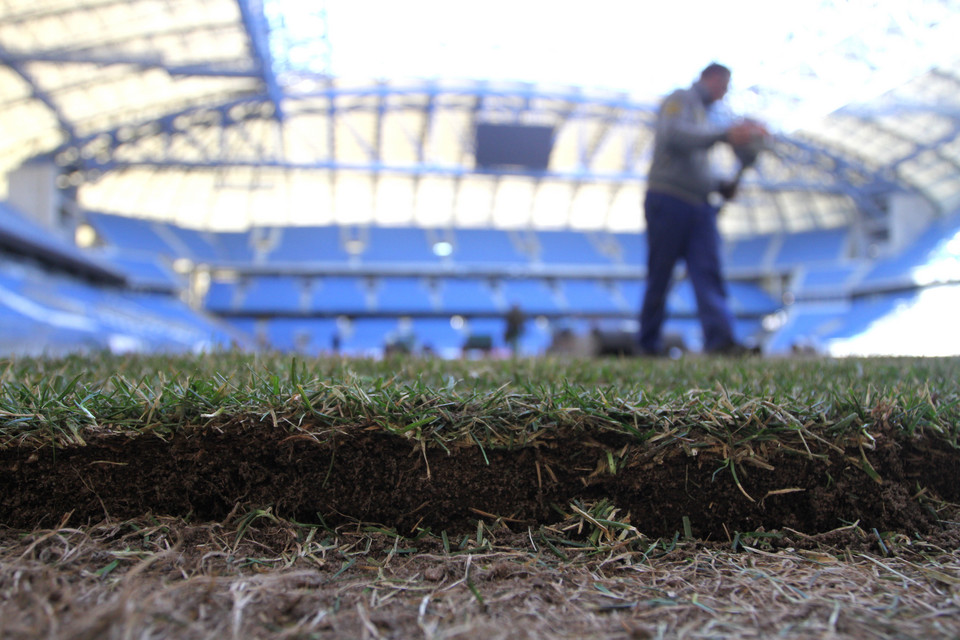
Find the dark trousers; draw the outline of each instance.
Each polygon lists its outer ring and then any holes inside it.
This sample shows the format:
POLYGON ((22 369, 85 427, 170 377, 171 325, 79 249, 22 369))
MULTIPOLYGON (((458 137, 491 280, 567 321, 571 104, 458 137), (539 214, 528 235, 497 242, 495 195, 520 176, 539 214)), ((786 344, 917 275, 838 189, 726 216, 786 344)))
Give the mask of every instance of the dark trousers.
POLYGON ((648 262, 647 284, 641 309, 640 348, 647 352, 659 352, 662 347, 661 335, 666 309, 666 299, 675 265, 682 258, 685 262, 695 293, 699 319, 704 333, 704 349, 709 352, 734 343, 733 319, 727 304, 725 286, 720 267, 720 238, 716 221, 718 209, 707 203, 696 205, 663 193, 648 192, 645 199, 645 215, 647 224, 648 262))

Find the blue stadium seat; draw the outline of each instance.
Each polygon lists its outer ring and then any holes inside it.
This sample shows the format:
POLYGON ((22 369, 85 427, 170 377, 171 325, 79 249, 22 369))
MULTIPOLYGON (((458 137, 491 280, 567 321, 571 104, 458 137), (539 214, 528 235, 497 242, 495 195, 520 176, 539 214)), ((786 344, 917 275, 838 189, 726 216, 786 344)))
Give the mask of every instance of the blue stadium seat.
POLYGON ((594 313, 598 314, 607 313, 615 314, 625 310, 617 301, 614 293, 601 282, 596 280, 574 279, 565 279, 560 283, 567 306, 567 310, 573 313, 594 313))
POLYGON ((456 229, 455 234, 455 240, 452 256, 453 262, 464 265, 493 265, 516 264, 529 264, 529 257, 520 252, 514 245, 507 231, 491 229, 456 229))
POLYGON ((456 355, 461 348, 466 337, 464 330, 452 328, 449 316, 435 318, 415 318, 412 325, 414 334, 422 347, 429 347, 439 355, 456 355))
POLYGON ((766 348, 769 353, 789 352, 794 346, 814 348, 818 350, 825 348, 831 340, 853 337, 860 334, 869 328, 871 324, 894 310, 898 305, 906 303, 913 299, 916 293, 906 293, 884 294, 858 299, 852 302, 844 301, 829 303, 798 303, 788 308, 788 318, 786 324, 771 337, 766 348))
MULTIPOLYGON (((703 338, 702 327, 697 317, 668 317, 663 326, 663 334, 665 338, 672 335, 682 338, 685 348, 692 351, 699 351, 703 349, 703 338)), ((749 342, 761 329, 760 320, 746 320, 736 319, 733 326, 735 338, 741 342, 749 342)))
POLYGON ((163 293, 137 292, 125 292, 120 294, 131 302, 157 315, 163 316, 172 321, 203 327, 214 326, 211 318, 196 311, 177 297, 163 293))
POLYGON ((824 229, 784 234, 782 238, 782 243, 772 264, 776 267, 783 267, 819 263, 833 263, 841 260, 844 256, 848 241, 848 230, 844 228, 824 229))
POLYGON ((217 243, 220 248, 220 254, 222 259, 227 262, 246 264, 253 262, 254 256, 254 252, 249 232, 220 232, 215 235, 217 243))
POLYGON ((551 265, 573 264, 580 265, 610 265, 610 259, 604 255, 591 242, 587 234, 583 232, 565 231, 538 231, 536 237, 540 247, 539 258, 541 262, 551 265))
POLYGON ((203 232, 174 225, 167 225, 169 231, 188 252, 183 256, 200 263, 216 263, 223 257, 216 244, 216 235, 210 232, 203 232))
MULTIPOLYGON (((463 335, 464 340, 469 336, 490 336, 493 349, 507 349, 508 345, 504 342, 504 334, 506 326, 505 317, 485 317, 471 319, 463 335)), ((518 341, 519 352, 523 355, 535 355, 544 353, 552 340, 551 328, 547 326, 540 328, 533 318, 528 318, 524 325, 524 330, 518 341)))
POLYGON ((684 279, 674 283, 669 292, 667 298, 667 312, 668 316, 686 316, 695 315, 697 311, 695 293, 692 284, 689 279, 684 279))
POLYGON ((803 267, 797 282, 792 286, 792 292, 798 300, 835 297, 847 295, 857 275, 862 269, 862 265, 852 262, 831 263, 803 267))
POLYGON ((874 322, 895 310, 899 305, 908 303, 916 298, 917 292, 909 291, 873 295, 853 300, 847 312, 838 318, 830 331, 824 334, 824 339, 845 338, 858 335, 868 329, 874 322))
POLYGON ((214 312, 229 312, 239 307, 241 292, 239 284, 235 282, 213 281, 210 285, 205 297, 204 306, 207 310, 214 312))
POLYGON ((620 292, 621 297, 627 305, 628 309, 632 312, 638 314, 642 303, 642 299, 645 291, 645 282, 633 279, 629 280, 615 280, 614 282, 620 292))
MULTIPOLYGON (((474 318, 470 320, 466 328, 466 334, 470 336, 486 335, 490 337, 494 348, 504 348, 505 344, 503 338, 505 327, 505 319, 498 317, 485 317, 483 318, 474 318)), ((530 323, 527 321, 528 328, 530 323)))
POLYGON ((723 261, 724 268, 729 271, 745 271, 758 272, 766 268, 765 260, 774 237, 770 235, 755 236, 740 238, 732 242, 726 250, 726 257, 723 261))
POLYGON ((182 289, 188 284, 184 278, 173 271, 159 255, 143 252, 132 252, 121 249, 112 249, 99 254, 105 262, 113 266, 125 276, 129 284, 133 287, 159 289, 172 291, 182 289))
POLYGON ((350 260, 350 256, 342 246, 339 227, 335 226, 317 227, 313 225, 303 227, 289 227, 281 229, 278 242, 266 257, 268 263, 300 263, 321 262, 346 263, 350 260))
POLYGON ((310 310, 314 312, 341 314, 363 313, 369 311, 366 295, 366 284, 363 278, 348 276, 328 276, 314 279, 310 310))
POLYGON ((501 281, 503 296, 507 306, 518 305, 527 314, 557 313, 561 310, 556 298, 545 280, 536 278, 508 278, 501 281))
POLYGON ((272 349, 287 352, 295 352, 310 355, 315 355, 333 350, 333 337, 337 330, 336 320, 332 318, 272 318, 265 325, 266 335, 272 349))
POLYGON ((439 259, 433 251, 425 230, 420 228, 400 227, 396 228, 380 227, 368 227, 368 244, 360 256, 362 263, 381 264, 408 263, 437 263, 439 259))
POLYGON ((342 341, 342 348, 346 352, 358 355, 374 355, 383 351, 389 337, 395 334, 399 325, 395 318, 365 318, 353 321, 352 330, 348 335, 344 335, 342 341))
POLYGON ((731 281, 727 283, 728 298, 731 310, 736 315, 764 315, 775 312, 780 306, 775 298, 759 285, 753 282, 731 281))
POLYGON ((77 346, 126 350, 174 351, 191 350, 229 344, 235 337, 223 327, 201 315, 194 313, 184 304, 172 297, 141 293, 115 287, 104 287, 85 281, 67 277, 50 276, 44 284, 27 292, 27 308, 35 309, 34 316, 62 337, 61 329, 69 329, 75 337, 85 336, 77 346), (168 301, 165 305, 159 302, 162 297, 168 301))
POLYGON ((622 260, 624 265, 631 267, 646 269, 647 265, 647 256, 648 250, 646 237, 646 233, 621 233, 611 234, 621 248, 622 260))
POLYGON ((519 341, 520 350, 522 354, 529 355, 536 355, 544 353, 550 345, 552 341, 552 334, 548 325, 542 328, 535 322, 529 321, 525 325, 525 330, 519 341))
MULTIPOLYGON (((727 281, 729 303, 733 314, 742 314, 759 315, 773 312, 779 307, 778 302, 758 285, 754 283, 738 281, 727 281)), ((696 316, 697 312, 696 296, 690 279, 685 278, 673 283, 667 298, 667 316, 696 316)), ((645 288, 645 282, 634 280, 617 280, 617 284, 630 312, 639 313, 645 288)))
POLYGON ((223 324, 229 327, 235 333, 239 333, 243 338, 246 345, 254 347, 259 346, 257 343, 257 333, 259 328, 265 326, 258 318, 237 316, 222 319, 223 324))
POLYGON ((689 350, 697 351, 701 350, 703 345, 702 328, 697 318, 682 318, 668 316, 664 323, 662 330, 662 334, 665 339, 676 336, 682 339, 684 347, 689 350))
POLYGON ((304 281, 301 277, 274 275, 259 275, 249 279, 245 288, 245 294, 240 307, 242 311, 252 313, 295 313, 303 311, 303 302, 305 287, 304 281))
POLYGON ((406 314, 427 313, 435 310, 434 306, 429 294, 428 282, 422 278, 408 277, 382 277, 377 280, 377 297, 376 310, 382 312, 391 312, 399 314, 406 314))
POLYGON ((24 286, 25 278, 23 275, 19 275, 12 272, 8 272, 3 268, 3 262, 0 260, 0 286, 14 292, 20 292, 24 286))
POLYGON ((445 278, 438 281, 442 310, 450 314, 462 314, 467 315, 499 312, 500 308, 495 301, 493 292, 488 282, 480 278, 445 278))
POLYGON ((849 311, 849 305, 845 303, 837 303, 825 305, 814 303, 797 303, 789 308, 786 323, 770 338, 765 347, 767 353, 786 353, 797 347, 820 349, 826 332, 838 326, 837 318, 849 311))
POLYGON ((168 256, 178 257, 178 252, 159 235, 154 228, 154 223, 147 220, 94 212, 86 212, 86 218, 90 225, 94 227, 100 237, 109 245, 130 251, 139 251, 168 256))
POLYGON ((756 343, 753 339, 763 332, 762 320, 759 318, 748 319, 737 318, 734 322, 734 332, 737 339, 741 342, 756 343))
MULTIPOLYGON (((957 239, 960 235, 960 219, 953 218, 934 223, 913 243, 896 255, 879 259, 872 268, 858 284, 858 288, 868 290, 890 286, 915 285, 915 271, 935 262, 957 263, 957 239)), ((960 276, 959 269, 951 269, 953 277, 960 276)))

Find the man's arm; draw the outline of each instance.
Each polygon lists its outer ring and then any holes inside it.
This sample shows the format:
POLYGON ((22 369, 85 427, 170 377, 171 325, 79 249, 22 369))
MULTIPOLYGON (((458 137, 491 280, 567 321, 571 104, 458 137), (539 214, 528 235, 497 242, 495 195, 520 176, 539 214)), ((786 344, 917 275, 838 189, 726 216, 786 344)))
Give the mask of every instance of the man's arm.
POLYGON ((661 107, 657 121, 657 135, 666 142, 668 146, 678 151, 690 151, 708 148, 714 144, 725 139, 728 131, 711 124, 698 123, 691 106, 678 91, 667 98, 661 107))
POLYGON ((721 141, 737 146, 747 145, 757 138, 768 135, 766 129, 758 122, 747 120, 724 129, 709 123, 699 123, 694 115, 693 108, 684 98, 682 94, 678 92, 668 97, 660 109, 657 122, 658 135, 672 148, 679 151, 690 151, 708 148, 721 141))

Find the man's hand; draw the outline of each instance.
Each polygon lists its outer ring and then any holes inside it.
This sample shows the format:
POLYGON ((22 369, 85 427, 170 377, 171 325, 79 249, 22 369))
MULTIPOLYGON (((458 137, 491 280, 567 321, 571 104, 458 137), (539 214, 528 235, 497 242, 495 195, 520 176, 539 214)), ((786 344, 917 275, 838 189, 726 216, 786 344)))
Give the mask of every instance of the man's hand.
POLYGON ((738 183, 735 181, 725 181, 720 181, 717 191, 726 201, 732 200, 736 195, 738 187, 738 183))
POLYGON ((746 120, 729 128, 726 133, 726 141, 734 146, 743 146, 748 145, 768 137, 769 133, 763 125, 755 121, 750 120, 746 120))

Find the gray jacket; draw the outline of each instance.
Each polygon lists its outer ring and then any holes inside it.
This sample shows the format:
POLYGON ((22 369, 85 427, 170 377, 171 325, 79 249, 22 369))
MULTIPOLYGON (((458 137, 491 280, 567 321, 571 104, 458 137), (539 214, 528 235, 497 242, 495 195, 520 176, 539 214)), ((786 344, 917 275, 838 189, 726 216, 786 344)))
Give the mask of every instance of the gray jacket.
POLYGON ((708 122, 706 106, 698 84, 689 88, 676 90, 664 100, 658 114, 655 135, 653 157, 648 177, 648 190, 668 194, 697 204, 706 202, 710 193, 718 188, 720 182, 711 172, 708 160, 708 152, 710 147, 725 138, 726 130, 708 122))

